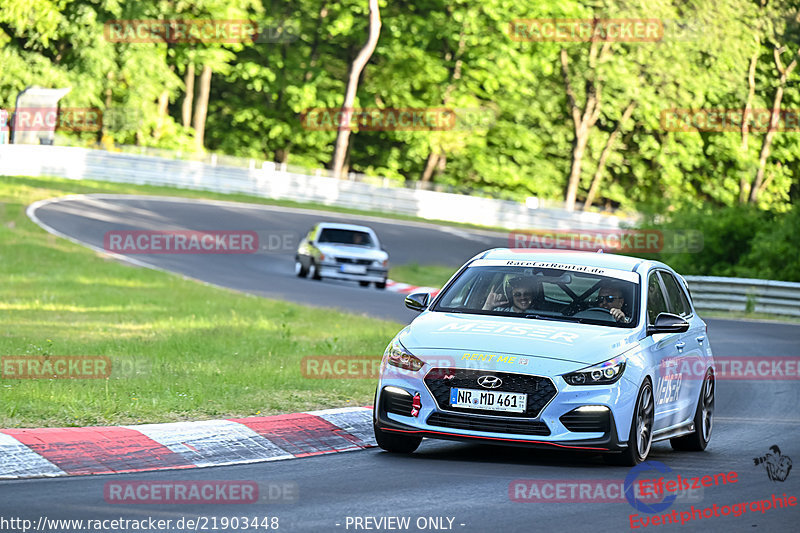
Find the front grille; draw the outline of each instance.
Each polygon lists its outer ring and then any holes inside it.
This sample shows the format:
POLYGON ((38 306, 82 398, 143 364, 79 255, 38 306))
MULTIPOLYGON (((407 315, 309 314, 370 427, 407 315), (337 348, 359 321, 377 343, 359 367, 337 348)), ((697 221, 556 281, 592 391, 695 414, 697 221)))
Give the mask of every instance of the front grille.
POLYGON ((610 431, 609 411, 606 410, 598 412, 581 412, 577 410, 573 410, 560 417, 560 421, 569 431, 576 432, 600 432, 605 433, 610 431))
POLYGON ((372 262, 372 260, 366 259, 358 259, 342 257, 337 257, 336 262, 340 264, 345 264, 366 265, 370 265, 372 262))
POLYGON ((468 369, 434 368, 425 376, 424 381, 434 397, 440 409, 450 411, 474 414, 483 414, 495 416, 510 417, 537 418, 541 411, 556 394, 557 390, 549 378, 522 374, 468 369), (527 394, 526 410, 522 413, 518 413, 459 408, 450 406, 450 388, 465 388, 481 390, 486 390, 477 383, 477 379, 486 375, 496 376, 502 379, 502 384, 498 389, 490 389, 501 392, 519 392, 527 394))
POLYGON ((543 436, 550 436, 550 430, 545 423, 537 421, 528 421, 501 419, 495 419, 456 414, 435 412, 428 417, 427 425, 463 430, 481 431, 485 432, 543 436))
POLYGON ((409 393, 402 394, 398 393, 394 393, 384 390, 382 394, 382 404, 385 408, 386 412, 406 416, 411 416, 413 398, 409 393))

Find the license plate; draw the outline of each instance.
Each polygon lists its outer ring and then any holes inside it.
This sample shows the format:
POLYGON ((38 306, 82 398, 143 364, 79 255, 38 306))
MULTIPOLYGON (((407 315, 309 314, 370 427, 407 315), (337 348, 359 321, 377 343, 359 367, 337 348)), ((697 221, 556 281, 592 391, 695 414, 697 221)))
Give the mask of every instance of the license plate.
POLYGON ((342 273, 355 274, 366 274, 366 266, 360 265, 356 265, 343 264, 340 266, 340 270, 342 273))
POLYGON ((451 388, 450 401, 451 407, 455 407, 480 410, 502 411, 507 412, 524 413, 526 406, 527 393, 520 393, 480 390, 473 389, 451 388))

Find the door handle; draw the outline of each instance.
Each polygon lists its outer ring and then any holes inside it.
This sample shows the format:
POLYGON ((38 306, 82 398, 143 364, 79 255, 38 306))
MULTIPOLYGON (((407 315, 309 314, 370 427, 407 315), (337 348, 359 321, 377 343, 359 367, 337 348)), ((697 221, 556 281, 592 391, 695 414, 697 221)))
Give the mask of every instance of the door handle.
POLYGON ((705 336, 700 336, 695 339, 699 342, 698 343, 702 344, 705 340, 705 336))
POLYGON ((686 345, 685 342, 677 342, 675 346, 679 351, 683 349, 685 346, 686 345))

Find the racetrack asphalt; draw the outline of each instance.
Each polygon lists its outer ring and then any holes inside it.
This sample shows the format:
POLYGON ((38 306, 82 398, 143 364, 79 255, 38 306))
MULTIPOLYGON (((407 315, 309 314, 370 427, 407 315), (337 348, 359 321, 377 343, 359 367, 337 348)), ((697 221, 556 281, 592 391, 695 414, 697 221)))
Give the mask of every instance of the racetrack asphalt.
MULTIPOLYGON (((630 515, 653 516, 633 508, 628 502, 514 502, 508 490, 519 479, 555 480, 570 484, 589 479, 622 482, 632 469, 606 466, 597 456, 426 440, 412 456, 393 456, 377 449, 271 463, 133 474, 0 482, 0 518, 19 517, 38 523, 40 518, 105 519, 178 519, 182 517, 205 520, 208 531, 216 519, 217 530, 244 530, 221 526, 224 517, 279 517, 279 531, 431 531, 436 523, 445 530, 475 532, 591 531, 610 532, 631 529, 630 515), (186 480, 251 480, 261 484, 287 483, 297 488, 294 498, 241 505, 113 504, 105 502, 103 490, 107 481, 175 481, 186 480), (409 528, 378 528, 367 518, 410 517, 409 528), (427 521, 440 516, 441 522, 427 521)), ((800 381, 719 381, 717 385, 715 424, 712 441, 706 452, 674 452, 667 443, 656 443, 650 456, 683 477, 738 472, 737 483, 706 488, 685 500, 680 499, 658 514, 772 498, 771 494, 800 497, 800 471, 791 471, 785 481, 770 481, 763 465, 754 465, 754 458, 766 455, 772 445, 778 445, 783 455, 800 461, 800 381)), ((102 248, 104 232, 114 229, 256 229, 305 232, 316 220, 359 221, 360 217, 272 207, 148 199, 108 199, 65 200, 38 208, 35 216, 67 236, 102 248)), ((402 296, 343 282, 314 282, 294 277, 292 253, 220 256, 167 255, 139 257, 155 266, 205 281, 269 297, 338 308, 406 322, 415 315, 403 307, 402 296)), ((366 223, 376 229, 395 262, 439 263, 457 267, 479 250, 507 244, 505 235, 397 221, 371 219, 366 223)), ((708 333, 716 356, 800 357, 800 325, 708 319, 708 333)), ((762 511, 749 510, 741 516, 701 518, 683 525, 649 526, 648 531, 797 531, 800 506, 762 511)), ((652 471, 639 478, 663 475, 652 471)))

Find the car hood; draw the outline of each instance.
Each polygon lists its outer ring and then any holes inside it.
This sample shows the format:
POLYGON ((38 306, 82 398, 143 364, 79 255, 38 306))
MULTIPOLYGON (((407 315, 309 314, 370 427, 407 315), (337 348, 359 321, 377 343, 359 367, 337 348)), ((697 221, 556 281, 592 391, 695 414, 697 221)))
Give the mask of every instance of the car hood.
POLYGON ((618 355, 636 346, 638 342, 636 330, 594 325, 520 318, 474 315, 455 313, 425 312, 416 319, 399 334, 398 339, 409 351, 420 350, 463 350, 471 352, 516 354, 589 364, 597 363, 618 355))
POLYGON ((324 243, 326 244, 318 244, 317 247, 323 254, 338 257, 344 257, 360 259, 365 259, 381 261, 389 258, 386 252, 376 248, 368 248, 360 246, 356 246, 324 243))

